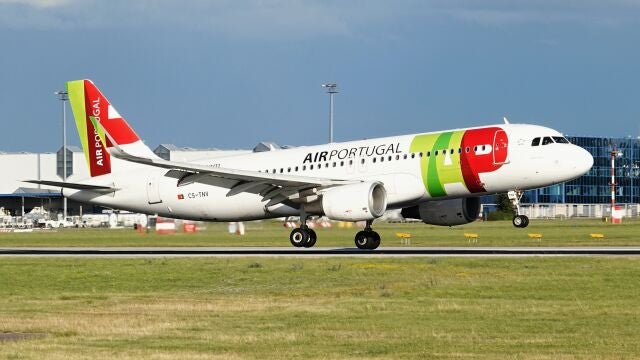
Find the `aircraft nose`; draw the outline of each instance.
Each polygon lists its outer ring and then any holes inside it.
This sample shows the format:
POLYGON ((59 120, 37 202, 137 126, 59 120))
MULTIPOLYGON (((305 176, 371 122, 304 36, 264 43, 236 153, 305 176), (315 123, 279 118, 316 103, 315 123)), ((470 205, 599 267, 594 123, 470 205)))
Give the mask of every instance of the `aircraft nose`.
POLYGON ((572 168, 575 172, 575 176, 578 177, 583 175, 589 171, 593 165, 594 161, 593 156, 587 151, 579 146, 575 146, 573 153, 573 155, 570 160, 571 162, 572 168))

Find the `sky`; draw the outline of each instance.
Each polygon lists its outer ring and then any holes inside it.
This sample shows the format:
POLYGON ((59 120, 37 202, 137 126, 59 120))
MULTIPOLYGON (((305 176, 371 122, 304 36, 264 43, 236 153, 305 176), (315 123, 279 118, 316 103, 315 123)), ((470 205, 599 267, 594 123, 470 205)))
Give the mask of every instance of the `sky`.
MULTIPOLYGON (((640 137, 640 0, 298 0, 0 0, 0 151, 55 152, 62 144, 62 105, 53 92, 64 88, 66 80, 91 78, 151 148, 163 143, 200 148, 251 148, 261 140, 296 146, 325 143, 328 139, 329 100, 321 83, 336 82, 339 93, 335 95, 335 141, 344 141, 501 123, 504 115, 513 123, 532 123, 551 127, 571 136, 640 137)), ((70 109, 67 132, 70 145, 79 144, 70 109)))

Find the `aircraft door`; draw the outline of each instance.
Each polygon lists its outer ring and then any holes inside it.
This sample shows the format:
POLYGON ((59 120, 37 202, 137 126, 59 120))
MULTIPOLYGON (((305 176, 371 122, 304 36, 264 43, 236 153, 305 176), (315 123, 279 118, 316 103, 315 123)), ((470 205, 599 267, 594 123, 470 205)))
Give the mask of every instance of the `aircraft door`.
POLYGON ((150 175, 147 180, 147 184, 146 188, 148 199, 148 204, 154 204, 163 203, 160 195, 158 177, 154 175, 150 175))
POLYGON ((497 130, 494 135, 493 150, 493 160, 494 164, 503 164, 508 163, 508 138, 506 132, 503 130, 497 130))

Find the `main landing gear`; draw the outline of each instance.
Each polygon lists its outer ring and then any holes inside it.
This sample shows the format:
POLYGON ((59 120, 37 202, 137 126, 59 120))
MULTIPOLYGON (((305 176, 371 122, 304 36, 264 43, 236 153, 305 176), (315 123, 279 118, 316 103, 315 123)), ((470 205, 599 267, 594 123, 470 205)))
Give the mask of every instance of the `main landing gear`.
POLYGON ((512 220, 513 226, 520 228, 526 228, 529 224, 529 218, 525 215, 520 215, 519 207, 521 196, 522 198, 523 192, 521 191, 509 191, 507 194, 512 203, 512 205, 516 213, 512 220))
POLYGON ((300 218, 301 224, 301 228, 295 228, 290 234, 290 240, 291 244, 295 247, 302 247, 309 248, 314 246, 317 240, 317 236, 314 230, 309 228, 306 223, 308 217, 305 211, 301 211, 300 218))
POLYGON ((371 225, 374 220, 368 220, 364 230, 358 232, 355 236, 355 244, 359 249, 370 250, 376 249, 380 244, 381 240, 380 235, 376 232, 372 230, 371 225))
MULTIPOLYGON (((303 211, 300 216, 301 226, 292 230, 290 234, 290 242, 295 247, 300 247, 311 248, 316 244, 317 238, 316 232, 307 226, 306 222, 308 217, 303 211)), ((373 220, 366 221, 365 229, 356 233, 354 240, 355 244, 359 249, 368 250, 375 250, 380 244, 381 240, 380 236, 377 232, 373 231, 371 227, 373 220)))

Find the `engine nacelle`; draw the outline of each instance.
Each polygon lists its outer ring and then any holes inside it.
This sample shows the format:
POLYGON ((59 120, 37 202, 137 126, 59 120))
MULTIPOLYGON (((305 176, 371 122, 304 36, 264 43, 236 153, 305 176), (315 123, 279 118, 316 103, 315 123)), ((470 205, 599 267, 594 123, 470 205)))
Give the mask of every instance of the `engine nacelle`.
POLYGON ((402 209, 401 214, 404 218, 421 219, 424 223, 434 225, 449 226, 466 224, 476 220, 480 212, 480 197, 470 197, 468 198, 452 199, 446 200, 425 202, 412 207, 402 209))
POLYGON ((387 194, 383 184, 379 182, 367 182, 333 187, 323 192, 321 201, 322 205, 322 212, 328 217, 333 220, 350 221, 372 220, 383 215, 386 210, 387 204, 387 194))

